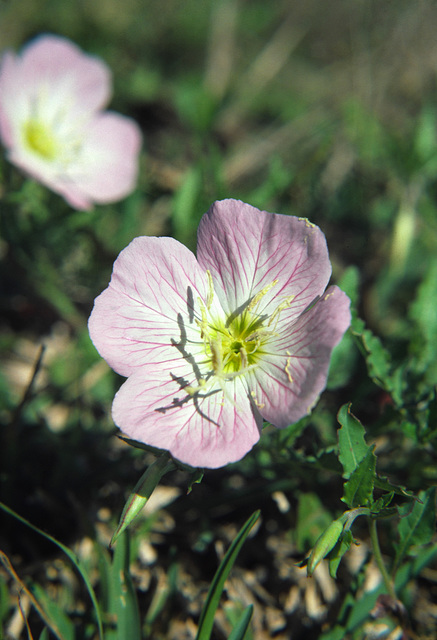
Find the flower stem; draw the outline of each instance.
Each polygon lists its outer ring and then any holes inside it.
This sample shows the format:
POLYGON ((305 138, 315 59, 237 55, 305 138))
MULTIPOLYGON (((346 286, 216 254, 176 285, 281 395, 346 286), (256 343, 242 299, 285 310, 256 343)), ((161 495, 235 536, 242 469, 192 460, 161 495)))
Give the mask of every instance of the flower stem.
POLYGON ((376 523, 376 519, 370 517, 369 522, 369 526, 372 548, 375 560, 381 573, 387 591, 390 596, 396 599, 396 595, 393 583, 388 573, 382 557, 378 537, 376 523))

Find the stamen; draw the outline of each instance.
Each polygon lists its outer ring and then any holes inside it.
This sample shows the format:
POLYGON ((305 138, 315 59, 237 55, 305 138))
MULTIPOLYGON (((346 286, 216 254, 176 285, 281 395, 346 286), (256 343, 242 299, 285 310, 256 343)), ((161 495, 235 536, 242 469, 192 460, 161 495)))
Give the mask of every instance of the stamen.
POLYGON ((251 396, 253 400, 254 403, 258 409, 261 409, 265 407, 265 403, 260 403, 256 398, 255 392, 253 391, 251 391, 251 396))
POLYGON ((290 372, 289 368, 291 365, 291 356, 290 352, 287 349, 286 352, 289 357, 287 359, 285 368, 285 372, 287 375, 288 379, 291 384, 294 382, 290 372))
MULTIPOLYGON (((273 322, 278 320, 279 319, 279 315, 284 309, 289 307, 294 299, 296 295, 293 295, 286 297, 282 303, 278 305, 278 306, 273 313, 269 320, 268 325, 269 326, 271 326, 273 322)), ((276 328, 276 323, 275 326, 276 328)))
POLYGON ((240 360, 241 358, 241 364, 243 368, 243 369, 247 369, 248 365, 248 361, 246 349, 243 347, 242 346, 239 350, 240 360))
POLYGON ((200 321, 196 318, 196 324, 200 327, 201 331, 200 335, 203 340, 205 340, 205 336, 207 332, 208 325, 207 316, 206 312, 207 310, 203 302, 199 296, 198 298, 198 302, 200 307, 202 319, 200 321))
POLYGON ((275 280, 265 287, 253 297, 246 309, 246 311, 251 311, 258 303, 268 292, 271 289, 278 283, 278 280, 275 280))
POLYGON ((214 289, 213 282, 211 274, 209 270, 206 271, 208 283, 208 292, 207 296, 206 305, 207 310, 209 310, 212 304, 214 295, 214 289))
POLYGON ((211 358, 212 366, 214 371, 217 376, 221 376, 223 373, 223 365, 224 367, 223 359, 221 338, 216 340, 210 340, 209 344, 211 352, 211 358))

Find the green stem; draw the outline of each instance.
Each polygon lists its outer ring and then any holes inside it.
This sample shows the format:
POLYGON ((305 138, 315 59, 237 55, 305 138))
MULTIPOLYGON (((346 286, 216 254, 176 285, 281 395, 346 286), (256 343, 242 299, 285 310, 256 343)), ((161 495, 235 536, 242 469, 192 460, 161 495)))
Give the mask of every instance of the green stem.
POLYGON ((377 531, 376 523, 376 519, 370 517, 369 524, 370 534, 372 546, 374 557, 383 578, 384 583, 387 591, 389 595, 395 599, 397 599, 393 584, 388 573, 382 557, 379 542, 377 531))

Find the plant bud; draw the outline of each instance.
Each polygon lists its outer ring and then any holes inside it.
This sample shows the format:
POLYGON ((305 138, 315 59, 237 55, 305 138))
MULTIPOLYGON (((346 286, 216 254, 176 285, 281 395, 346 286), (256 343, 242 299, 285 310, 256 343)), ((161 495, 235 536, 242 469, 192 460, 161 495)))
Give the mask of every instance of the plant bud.
POLYGON ((307 566, 307 575, 311 577, 315 569, 321 561, 333 548, 341 536, 344 526, 341 517, 340 519, 333 521, 325 531, 320 536, 310 554, 307 566))

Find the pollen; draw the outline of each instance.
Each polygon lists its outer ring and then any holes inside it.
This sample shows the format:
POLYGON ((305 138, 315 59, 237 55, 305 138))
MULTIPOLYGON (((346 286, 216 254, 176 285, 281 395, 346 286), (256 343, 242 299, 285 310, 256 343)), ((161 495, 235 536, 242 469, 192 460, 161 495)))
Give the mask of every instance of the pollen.
POLYGON ((305 226, 308 228, 316 228, 316 225, 310 222, 307 218, 303 217, 299 217, 299 221, 301 221, 305 222, 305 226))

